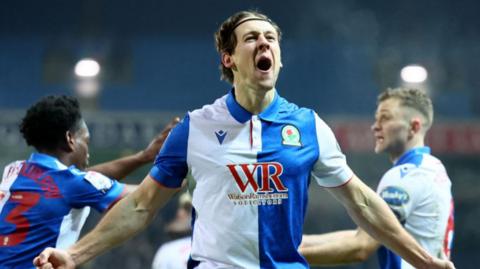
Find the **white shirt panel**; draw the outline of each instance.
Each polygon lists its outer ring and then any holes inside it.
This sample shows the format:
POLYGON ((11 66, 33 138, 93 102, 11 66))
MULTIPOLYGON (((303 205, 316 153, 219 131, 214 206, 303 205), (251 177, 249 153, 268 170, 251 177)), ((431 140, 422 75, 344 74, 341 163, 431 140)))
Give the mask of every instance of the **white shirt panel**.
POLYGON ((56 247, 62 249, 67 249, 77 241, 81 231, 82 227, 83 227, 90 212, 90 208, 89 206, 79 209, 73 209, 64 217, 60 227, 59 237, 57 238, 56 247))
MULTIPOLYGON (((236 206, 233 200, 229 201, 227 194, 235 194, 240 192, 227 167, 228 164, 249 164, 254 160, 261 144, 256 144, 255 148, 250 145, 251 133, 250 124, 241 124, 231 117, 228 111, 223 97, 211 105, 190 113, 190 122, 187 161, 192 176, 196 181, 192 203, 196 213, 192 250, 192 259, 201 261, 200 268, 208 265, 207 261, 223 264, 241 264, 246 268, 258 268, 259 253, 258 246, 258 209, 257 205, 247 206, 236 206), (226 132, 223 144, 219 142, 215 134, 218 129, 226 132), (237 217, 227 217, 233 215, 237 217)), ((261 137, 261 124, 255 124, 253 137, 261 137)), ((248 184, 247 190, 254 195, 254 190, 248 184)), ((254 143, 262 143, 259 139, 254 143)))

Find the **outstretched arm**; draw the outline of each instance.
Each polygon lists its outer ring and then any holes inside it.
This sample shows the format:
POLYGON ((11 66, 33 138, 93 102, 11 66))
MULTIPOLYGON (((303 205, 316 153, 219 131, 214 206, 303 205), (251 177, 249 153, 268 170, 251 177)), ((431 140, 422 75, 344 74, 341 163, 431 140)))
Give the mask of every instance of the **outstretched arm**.
POLYGON ((358 225, 375 239, 400 255, 408 262, 417 268, 421 269, 426 268, 455 268, 451 262, 435 258, 430 255, 416 242, 414 238, 405 231, 384 201, 373 191, 354 175, 352 179, 346 184, 340 187, 327 189, 346 207, 348 213, 358 225))
POLYGON ((347 230, 315 235, 304 235, 299 249, 302 255, 306 258, 310 265, 333 265, 346 264, 365 261, 379 246, 378 242, 369 236, 366 232, 359 228, 356 230, 347 230))
POLYGON ((144 165, 152 162, 162 146, 171 129, 179 122, 179 118, 177 117, 170 121, 167 125, 149 144, 145 149, 135 154, 107 162, 103 163, 87 168, 87 170, 101 173, 111 178, 114 178, 118 180, 121 180, 136 169, 144 165))
POLYGON ((146 227, 151 221, 159 209, 165 205, 178 189, 171 189, 162 186, 149 176, 147 176, 135 191, 120 201, 106 214, 95 228, 78 242, 66 251, 64 251, 52 248, 48 248, 34 259, 34 265, 38 268, 56 268, 71 269, 85 262, 132 237, 146 227))

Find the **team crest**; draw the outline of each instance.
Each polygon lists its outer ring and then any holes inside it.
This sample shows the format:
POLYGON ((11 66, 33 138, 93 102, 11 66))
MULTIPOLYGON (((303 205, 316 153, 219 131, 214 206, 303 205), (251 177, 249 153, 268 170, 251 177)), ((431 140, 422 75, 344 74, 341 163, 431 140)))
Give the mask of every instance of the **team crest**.
POLYGON ((292 125, 285 125, 282 129, 282 143, 283 145, 296 146, 301 146, 300 135, 298 128, 292 125))

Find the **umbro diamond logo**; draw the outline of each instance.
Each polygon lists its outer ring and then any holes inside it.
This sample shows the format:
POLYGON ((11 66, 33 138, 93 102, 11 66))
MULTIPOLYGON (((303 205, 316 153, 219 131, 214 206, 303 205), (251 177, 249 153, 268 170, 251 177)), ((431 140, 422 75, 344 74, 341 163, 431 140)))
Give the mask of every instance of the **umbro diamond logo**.
POLYGON ((222 144, 227 134, 228 133, 222 130, 217 130, 219 131, 215 131, 215 134, 217 138, 219 143, 222 144))

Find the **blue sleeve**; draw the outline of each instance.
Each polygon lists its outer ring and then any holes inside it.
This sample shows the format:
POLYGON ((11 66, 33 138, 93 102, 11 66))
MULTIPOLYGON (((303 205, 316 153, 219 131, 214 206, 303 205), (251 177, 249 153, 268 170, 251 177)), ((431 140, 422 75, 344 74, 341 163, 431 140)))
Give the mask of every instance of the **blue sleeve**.
POLYGON ((183 180, 186 176, 188 171, 187 160, 187 151, 189 128, 189 123, 190 119, 188 113, 184 118, 170 133, 156 158, 154 165, 150 172, 150 176, 162 185, 171 188, 177 188, 181 186, 183 180))
POLYGON ((88 206, 95 208, 98 212, 103 212, 112 206, 117 201, 121 199, 125 186, 125 185, 107 177, 97 172, 90 171, 88 172, 73 173, 75 174, 71 181, 67 184, 68 186, 64 195, 66 199, 72 207, 77 208, 88 206))

